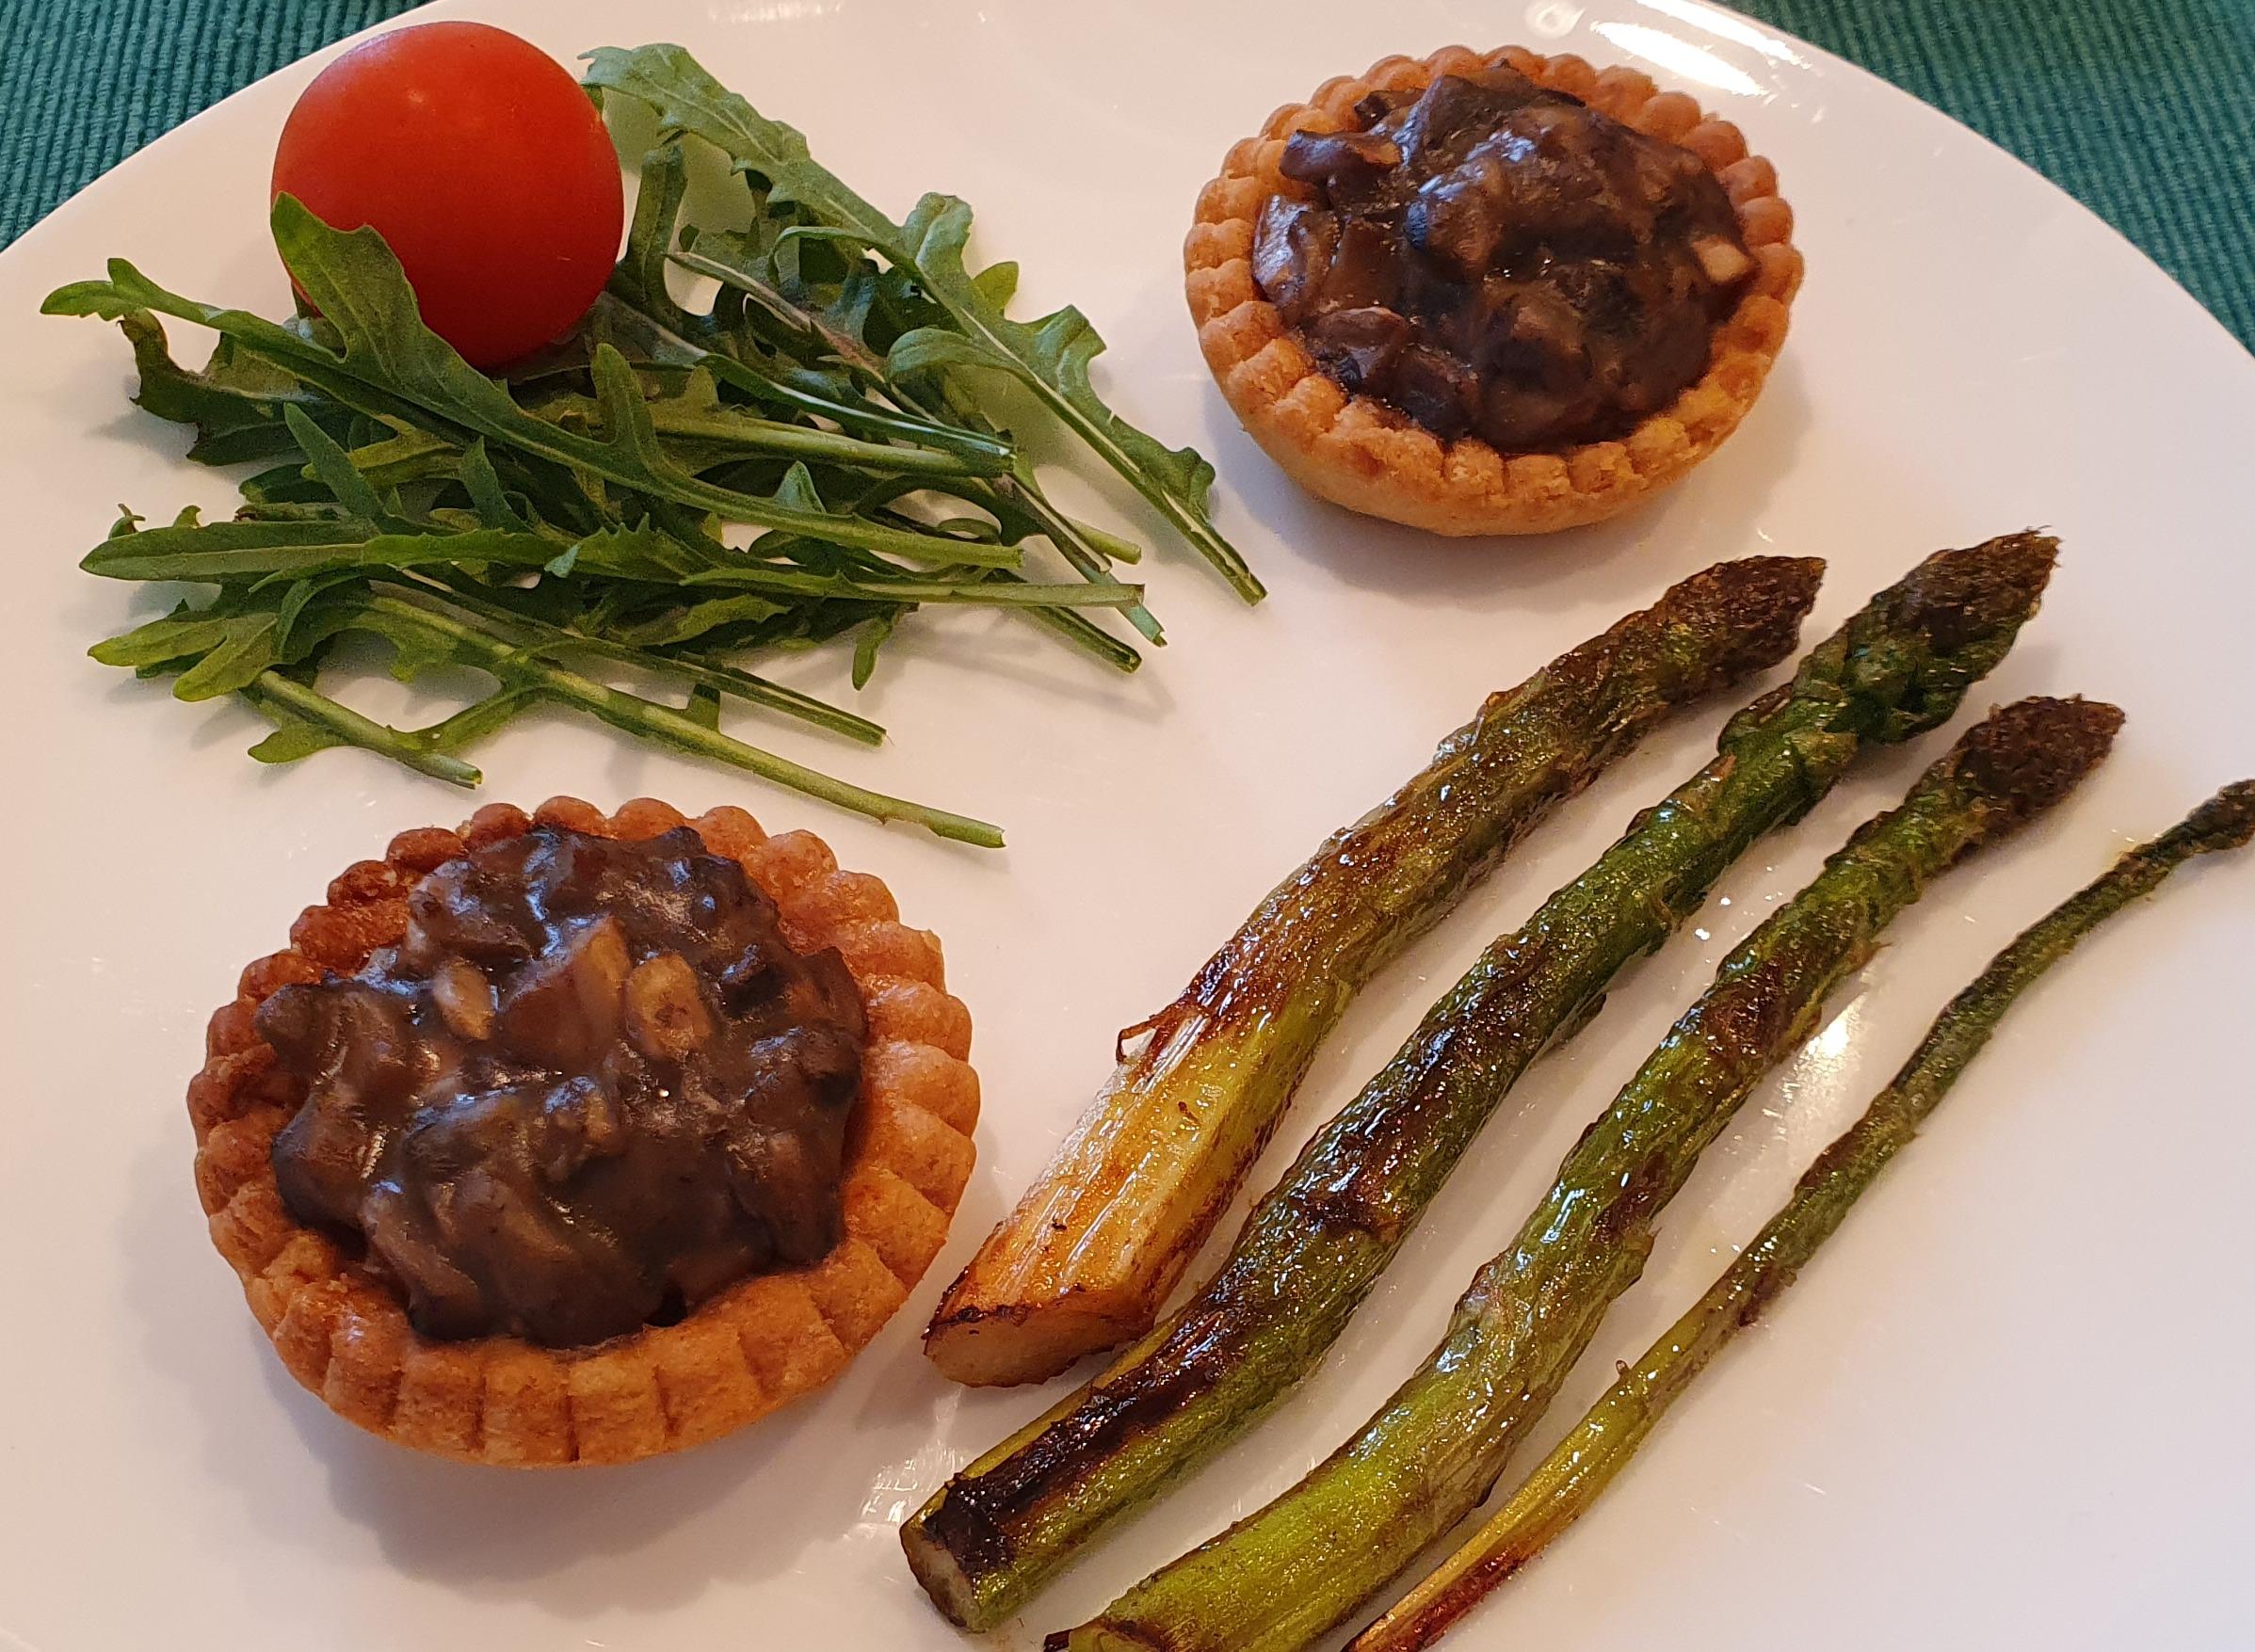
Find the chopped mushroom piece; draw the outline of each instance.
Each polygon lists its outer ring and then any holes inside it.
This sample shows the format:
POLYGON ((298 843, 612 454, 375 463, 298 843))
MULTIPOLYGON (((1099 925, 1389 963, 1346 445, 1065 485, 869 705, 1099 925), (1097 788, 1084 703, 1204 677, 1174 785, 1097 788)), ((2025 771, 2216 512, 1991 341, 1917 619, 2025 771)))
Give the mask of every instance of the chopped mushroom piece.
POLYGON ((431 972, 432 998, 448 1027, 459 1036, 473 1042, 484 1042, 492 1036, 495 1020, 495 1002, 492 986, 481 970, 463 956, 445 957, 431 972))
POLYGON ((560 1066, 582 1063, 616 1039, 620 1023, 622 988, 632 965, 617 919, 606 914, 574 932, 556 948, 529 966, 511 989, 501 1010, 501 1037, 517 1054, 560 1066))
POLYGON ((647 959, 636 967, 625 982, 625 1013, 627 1035, 643 1054, 652 1058, 678 1062, 710 1039, 716 1027, 694 971, 679 953, 664 953, 647 959))

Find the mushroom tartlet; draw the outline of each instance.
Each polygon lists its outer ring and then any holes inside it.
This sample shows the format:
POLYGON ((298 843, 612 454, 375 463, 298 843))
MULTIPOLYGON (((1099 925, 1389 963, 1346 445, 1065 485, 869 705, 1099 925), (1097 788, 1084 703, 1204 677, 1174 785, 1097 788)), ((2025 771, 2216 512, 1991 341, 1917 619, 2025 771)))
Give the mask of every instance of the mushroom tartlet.
POLYGON ((1186 292, 1207 361, 1240 421, 1275 460, 1311 492, 1361 512, 1455 536, 1545 532, 1609 518, 1680 477, 1725 441, 1753 403, 1782 344, 1803 266, 1770 163, 1750 154, 1738 129, 1638 72, 1508 48, 1482 55, 1457 46, 1420 60, 1393 56, 1277 112, 1204 188, 1185 248, 1186 292))
POLYGON ((213 1234, 288 1370, 346 1419, 411 1448, 506 1466, 622 1462, 682 1448, 739 1427, 830 1379, 898 1307, 940 1247, 972 1164, 978 1099, 964 1006, 945 993, 937 939, 902 924, 881 881, 839 871, 821 841, 800 832, 770 838, 742 810, 717 810, 691 823, 664 804, 638 799, 612 815, 560 798, 529 816, 507 805, 483 809, 461 831, 414 830, 343 874, 292 929, 292 948, 253 964, 210 1026, 208 1061, 189 1090, 200 1193, 213 1234))

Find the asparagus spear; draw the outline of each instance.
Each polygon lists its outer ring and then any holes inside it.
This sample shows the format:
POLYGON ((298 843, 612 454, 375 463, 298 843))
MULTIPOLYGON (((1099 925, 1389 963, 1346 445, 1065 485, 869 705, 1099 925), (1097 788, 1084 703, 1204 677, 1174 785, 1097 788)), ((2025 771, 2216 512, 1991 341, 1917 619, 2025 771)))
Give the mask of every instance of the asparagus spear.
POLYGON ((1759 1079, 1814 1028, 1828 993, 1869 959, 1884 928, 1936 876, 1982 845, 2006 836, 2064 795, 2104 755, 2121 716, 2111 705, 2038 698, 2006 707, 1974 729, 1924 776, 1899 808, 1863 826, 1806 889, 1744 942, 1563 1163, 1557 1180, 1509 1246, 1479 1270, 1435 1352, 1355 1436, 1269 1505, 1131 1589, 1092 1623, 1049 1637, 1045 1652, 1297 1652, 1341 1622, 1484 1500, 1508 1454, 1586 1347, 1607 1306, 1639 1275, 1661 1211, 1759 1079))
POLYGON ((1594 1406, 1467 1544, 1352 1643, 1346 1652, 1410 1652, 1431 1645, 1449 1627, 1583 1514, 1628 1461, 1671 1404, 1729 1340, 1761 1315, 1843 1221, 1849 1209, 1924 1124, 2021 994, 2103 921, 2158 887, 2180 864, 2198 855, 2241 847, 2255 838, 2255 780, 2229 786, 2162 837, 2128 852, 2114 867, 2020 935, 1948 1005, 1911 1057, 1860 1119, 1817 1158, 1786 1204, 1691 1309, 1670 1327, 1594 1406))
POLYGON ((1812 559, 1754 558, 1705 569, 1511 691, 1491 695, 1474 721, 1443 743, 1431 764, 1362 821, 1335 834, 1272 893, 1175 1002, 1142 1026, 1143 1044, 1124 1058, 1055 1157, 949 1290, 926 1334, 927 1352, 959 1382, 1002 1383, 1046 1379, 1081 1355, 1140 1333, 1213 1227, 1287 1105, 1310 1057, 1365 980, 1457 903, 1557 802, 1575 794, 1673 706, 1784 659, 1813 597, 1823 565, 1812 559))
POLYGON ((1227 1261, 1195 1298, 1099 1377, 956 1476, 903 1530, 910 1563, 940 1609, 959 1624, 988 1628, 1015 1611, 1099 1530, 1239 1435, 1320 1360, 1509 1087, 1547 1044, 1585 1018, 1620 968, 1659 944, 1700 902, 1713 882, 1757 838, 1812 808, 1867 744, 1899 742, 1949 718, 1968 686, 1995 666, 2036 606, 2053 566, 2054 541, 2024 533, 1930 557, 1807 656, 1792 682, 1740 713, 1722 731, 1716 760, 1650 810, 1588 871, 1551 897, 1523 928, 1496 941, 1354 1101, 1319 1132, 1282 1181, 1256 1206, 1227 1261))

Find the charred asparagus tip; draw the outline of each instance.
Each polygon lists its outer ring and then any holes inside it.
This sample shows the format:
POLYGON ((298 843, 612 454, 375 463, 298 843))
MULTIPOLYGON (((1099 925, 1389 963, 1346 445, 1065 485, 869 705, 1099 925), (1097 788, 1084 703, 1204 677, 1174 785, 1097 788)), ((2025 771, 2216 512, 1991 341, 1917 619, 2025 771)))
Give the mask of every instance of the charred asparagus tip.
POLYGON ((1724 669, 1734 675, 1776 663, 1793 652, 1802 621, 1812 605, 1827 569, 1824 560, 1813 557, 1757 556, 1719 564, 1684 578, 1665 594, 1654 609, 1687 639, 1729 635, 1735 639, 1724 669))
POLYGON ((1960 771, 2018 811, 2017 818, 2027 819, 2058 802, 2104 758, 2124 719, 2122 711, 2109 703, 2075 698, 2033 697, 1998 709, 1963 737, 1954 754, 1960 771))
POLYGON ((2255 840, 2255 778, 2230 783, 2194 811, 2178 829, 2203 847, 2218 849, 2241 847, 2255 840))
POLYGON ((1949 653, 1989 634, 2002 624, 2015 624, 2030 615, 2055 568, 2059 540, 2033 530, 2024 530, 1965 548, 1940 552, 1927 558, 1895 588, 1894 622, 1923 634, 1937 650, 1949 653))

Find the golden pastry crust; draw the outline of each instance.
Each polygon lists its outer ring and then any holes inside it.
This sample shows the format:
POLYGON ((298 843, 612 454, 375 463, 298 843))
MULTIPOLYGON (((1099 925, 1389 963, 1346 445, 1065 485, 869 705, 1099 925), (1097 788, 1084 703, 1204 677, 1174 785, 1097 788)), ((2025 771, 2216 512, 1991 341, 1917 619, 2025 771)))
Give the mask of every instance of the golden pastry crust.
POLYGON ((1327 81, 1307 103, 1285 105, 1228 153, 1221 174, 1203 187, 1184 249, 1186 293, 1205 359, 1240 422, 1276 462, 1308 490, 1353 510, 1450 536, 1533 534, 1594 522, 1629 508, 1676 480, 1722 444, 1755 401, 1787 333, 1790 304, 1803 275, 1803 258, 1791 243, 1793 217, 1768 160, 1752 155, 1735 124, 1706 115, 1688 95, 1660 91, 1647 75, 1622 67, 1599 72, 1576 56, 1543 56, 1515 46, 1480 55, 1458 45, 1420 59, 1390 56, 1361 75, 1327 81), (1443 441, 1376 399, 1345 392, 1315 361, 1254 282, 1251 261, 1256 217, 1268 196, 1308 192, 1278 170, 1287 137, 1296 131, 1333 132, 1352 126, 1354 104, 1374 90, 1418 90, 1444 72, 1463 73, 1506 65, 1645 134, 1684 146, 1705 162, 1728 190, 1757 270, 1734 311, 1717 328, 1707 373, 1623 438, 1536 454, 1504 454, 1477 437, 1443 441))
POLYGON ((827 845, 805 831, 768 837, 743 810, 717 809, 692 821, 654 799, 631 800, 611 816, 570 797, 552 799, 529 816, 506 804, 482 808, 459 833, 434 827, 400 834, 381 859, 349 867, 292 927, 290 948, 249 966, 235 999, 211 1018, 205 1065, 188 1089, 199 1191, 215 1244, 240 1275, 250 1305, 290 1372, 348 1421, 404 1445, 457 1459, 510 1467, 620 1463, 669 1452, 732 1432, 830 1380, 898 1308, 940 1248, 975 1157, 972 1136, 980 1103, 965 1006, 945 992, 938 938, 899 923, 893 896, 878 877, 838 870, 827 845), (862 991, 870 1036, 847 1144, 842 1242, 813 1268, 748 1277, 681 1320, 584 1349, 552 1350, 507 1337, 440 1342, 417 1335, 396 1292, 289 1213, 279 1194, 268 1149, 303 1098, 254 1028, 256 1007, 282 986, 353 970, 405 933, 408 892, 422 874, 478 845, 520 835, 538 823, 637 841, 687 824, 714 853, 733 858, 778 906, 786 938, 804 951, 835 945, 862 991))

